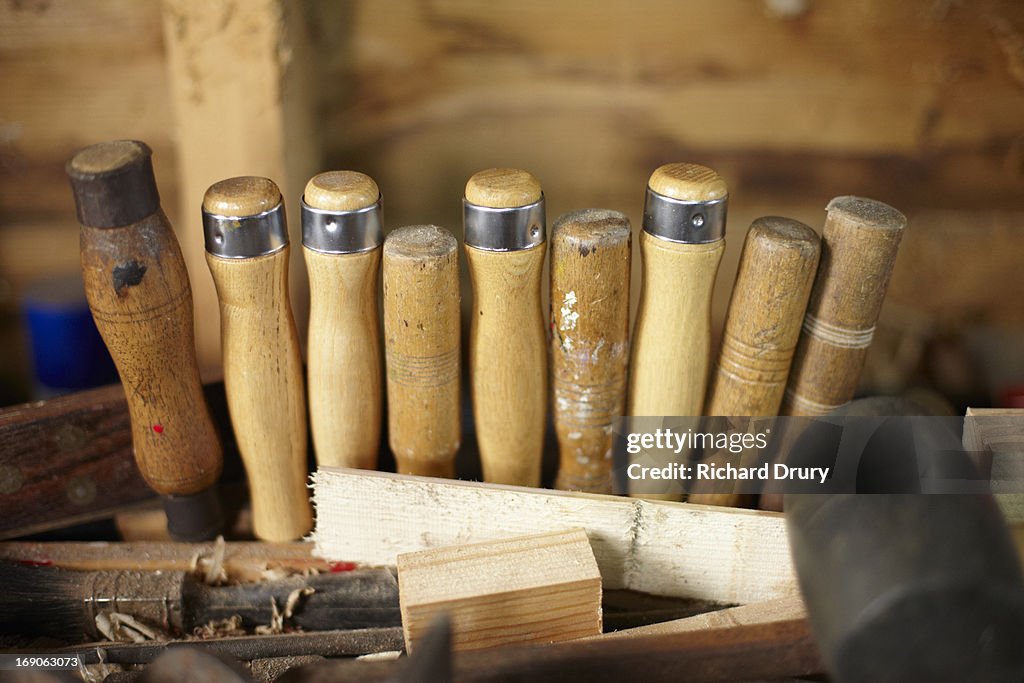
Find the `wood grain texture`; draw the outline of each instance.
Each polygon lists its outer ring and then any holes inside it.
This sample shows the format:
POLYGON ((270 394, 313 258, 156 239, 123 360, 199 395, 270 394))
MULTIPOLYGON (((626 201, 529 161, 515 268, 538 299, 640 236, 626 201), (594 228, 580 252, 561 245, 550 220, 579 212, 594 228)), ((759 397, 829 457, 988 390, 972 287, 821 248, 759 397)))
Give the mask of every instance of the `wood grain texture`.
POLYGON ((727 185, 717 172, 705 166, 691 163, 676 163, 661 165, 652 173, 647 186, 656 193, 676 200, 698 202, 711 201, 725 198, 728 193, 727 185))
POLYGON ((387 376, 389 443, 400 473, 447 477, 455 477, 454 459, 461 442, 461 347, 458 242, 447 230, 434 226, 410 226, 395 230, 385 239, 383 260, 384 322, 387 376))
POLYGON ((453 651, 476 650, 518 643, 550 643, 601 634, 601 578, 586 534, 581 528, 479 543, 464 544, 402 554, 397 557, 400 605, 407 652, 414 653, 417 642, 427 634, 435 619, 444 613, 451 619, 453 651))
MULTIPOLYGON (((965 415, 962 442, 965 449, 981 472, 988 474, 992 480, 992 491, 1009 523, 1020 525, 1024 522, 1024 494, 1019 492, 1021 484, 1024 480, 1024 410, 1014 409, 968 408, 965 415)), ((1022 528, 1017 529, 1018 548, 1024 552, 1020 542, 1022 528)))
POLYGON ((290 246, 286 247, 266 256, 248 259, 221 258, 208 254, 207 259, 220 301, 225 383, 232 426, 247 473, 253 510, 254 533, 261 539, 271 541, 293 540, 306 534, 313 524, 306 485, 307 473, 306 455, 307 435, 301 359, 295 326, 288 301, 288 259, 290 246))
POLYGON ((822 415, 852 399, 856 390, 867 349, 870 344, 896 258, 906 219, 900 212, 881 202, 844 195, 829 202, 822 238, 822 253, 789 377, 781 414, 797 416, 822 415))
POLYGON ((751 226, 747 234, 729 306, 716 370, 711 380, 705 414, 715 416, 769 416, 778 414, 820 256, 820 239, 811 228, 795 220, 771 216, 757 219, 751 226))
POLYGON ((627 414, 635 416, 701 416, 706 390, 710 348, 710 308, 714 281, 724 248, 724 240, 702 244, 681 244, 659 239, 641 231, 640 238, 643 272, 639 305, 632 340, 627 414))
POLYGON ((492 168, 475 173, 468 181, 465 188, 465 197, 470 203, 491 208, 515 208, 533 204, 541 198, 542 193, 539 181, 528 172, 514 168, 492 168))
POLYGON ((547 242, 529 249, 506 252, 487 251, 466 246, 466 254, 473 290, 469 358, 470 383, 477 436, 485 481, 496 483, 539 486, 541 456, 547 412, 547 358, 543 314, 540 296, 542 272, 547 246, 547 242))
POLYGON ((628 355, 629 292, 632 236, 629 220, 622 213, 601 209, 589 209, 562 215, 552 227, 550 276, 551 378, 554 423, 559 442, 560 460, 556 488, 611 493, 612 420, 624 412, 628 355))
POLYGON ((311 207, 328 211, 353 211, 370 207, 380 199, 380 192, 376 182, 365 174, 353 171, 329 171, 318 174, 309 180, 303 193, 303 199, 311 207))
MULTIPOLYGON (((306 182, 320 168, 315 93, 314 45, 302 3, 292 0, 228 0, 212 5, 204 0, 162 0, 163 30, 171 107, 177 124, 175 138, 179 162, 178 184, 182 215, 193 217, 209 186, 220 179, 243 175, 267 177, 278 183, 286 200, 291 243, 302 243, 298 198, 306 182)), ((196 320, 207 321, 216 318, 217 297, 205 274, 201 223, 196 219, 182 235, 186 261, 195 282, 196 320)), ((299 250, 292 254, 289 287, 294 315, 304 337, 307 328, 308 296, 299 250)), ((205 375, 216 376, 221 364, 219 332, 216 325, 199 325, 197 347, 205 375)))
POLYGON ((310 420, 317 463, 324 465, 369 468, 376 468, 380 445, 383 403, 381 346, 378 304, 381 248, 350 254, 327 254, 303 247, 309 277, 310 299, 310 323, 308 341, 308 387, 310 420))
POLYGON ((743 604, 789 595, 796 589, 783 518, 780 514, 592 494, 486 484, 321 467, 313 476, 318 525, 313 536, 316 556, 375 564, 393 564, 398 554, 458 544, 491 541, 521 535, 584 528, 589 537, 605 589, 625 588, 645 593, 743 604), (366 524, 366 510, 374 510, 374 525, 366 524))
POLYGON ((96 324, 115 362, 125 389, 131 416, 133 446, 139 469, 150 486, 162 494, 194 494, 214 484, 222 471, 222 451, 203 394, 194 348, 192 299, 188 277, 177 240, 162 210, 152 215, 135 224, 113 229, 81 227, 81 264, 87 299, 96 324))

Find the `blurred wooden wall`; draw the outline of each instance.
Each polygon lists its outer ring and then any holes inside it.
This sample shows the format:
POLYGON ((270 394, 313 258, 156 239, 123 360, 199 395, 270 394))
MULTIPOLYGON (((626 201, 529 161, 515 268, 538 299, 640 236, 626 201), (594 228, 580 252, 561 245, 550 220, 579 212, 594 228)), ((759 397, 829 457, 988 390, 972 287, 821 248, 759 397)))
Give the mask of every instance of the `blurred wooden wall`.
MULTIPOLYGON (((536 174, 545 186, 550 220, 566 210, 598 205, 626 212, 638 225, 646 177, 659 163, 687 159, 716 167, 732 187, 727 250, 716 294, 717 316, 724 312, 743 236, 752 218, 766 214, 791 215, 820 230, 825 203, 836 194, 859 194, 889 202, 912 218, 887 307, 951 324, 1024 325, 1024 278, 1019 277, 1024 236, 1024 4, 1016 0, 736 0, 558 3, 540 0, 494 3, 465 0, 364 0, 348 2, 272 0, 259 5, 281 5, 282 31, 300 21, 311 56, 297 63, 312 84, 314 155, 321 168, 354 168, 374 175, 384 192, 387 226, 434 222, 460 234, 460 201, 465 178, 478 169, 496 165, 522 166, 536 174)), ((77 233, 62 166, 75 149, 106 138, 138 137, 153 146, 162 194, 182 241, 202 245, 194 197, 202 169, 181 151, 195 146, 194 127, 179 125, 190 92, 167 61, 177 48, 170 9, 193 3, 120 0, 18 0, 0 4, 0 276, 16 288, 40 273, 77 268, 77 233), (177 203, 192 196, 187 211, 177 203)), ((210 0, 211 40, 220 31, 245 41, 244 23, 255 5, 239 0, 210 0)), ((224 52, 225 68, 247 73, 245 51, 224 52)), ((280 58, 293 66, 293 43, 280 42, 280 58)), ((218 140, 206 140, 203 148, 215 159, 218 140)), ((209 281, 205 268, 195 267, 191 277, 209 281)))

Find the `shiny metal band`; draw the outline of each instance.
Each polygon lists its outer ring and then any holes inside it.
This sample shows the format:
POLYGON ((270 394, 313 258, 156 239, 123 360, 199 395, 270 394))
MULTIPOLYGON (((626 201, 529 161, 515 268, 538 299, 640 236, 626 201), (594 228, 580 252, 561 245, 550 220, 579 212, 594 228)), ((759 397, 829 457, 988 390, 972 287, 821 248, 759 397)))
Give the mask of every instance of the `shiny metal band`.
POLYGON ((646 194, 643 219, 643 229, 653 236, 670 241, 689 244, 713 242, 724 238, 728 197, 709 201, 685 201, 673 199, 657 193, 648 188, 646 194))
POLYGON ((302 228, 302 243, 307 248, 321 253, 338 254, 363 252, 379 247, 383 242, 383 229, 380 196, 373 205, 361 209, 349 211, 330 211, 311 207, 303 200, 301 206, 302 228))
POLYGON ((545 205, 543 196, 537 202, 522 207, 508 208, 494 208, 475 205, 463 199, 464 238, 466 245, 488 251, 510 251, 527 249, 545 243, 545 205))
POLYGON ((288 244, 288 236, 285 213, 282 202, 275 207, 260 214, 242 217, 225 216, 203 212, 203 220, 206 252, 216 256, 226 258, 253 258, 276 252, 288 244))

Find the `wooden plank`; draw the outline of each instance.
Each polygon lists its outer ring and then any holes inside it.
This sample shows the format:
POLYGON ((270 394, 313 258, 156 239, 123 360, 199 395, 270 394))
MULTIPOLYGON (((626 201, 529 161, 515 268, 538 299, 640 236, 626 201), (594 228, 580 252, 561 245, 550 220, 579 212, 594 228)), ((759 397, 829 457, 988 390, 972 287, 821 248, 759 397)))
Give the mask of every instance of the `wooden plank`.
MULTIPOLYGON (((111 516, 116 512, 157 497, 142 478, 134 461, 129 414, 122 386, 118 384, 0 410, 0 539, 20 536, 111 516)), ((228 422, 222 383, 205 386, 205 394, 218 426, 228 468, 237 470, 237 452, 228 422)))
POLYGON ((312 41, 307 31, 302 3, 296 0, 231 1, 212 5, 205 0, 163 0, 164 29, 173 103, 177 121, 182 214, 185 218, 179 228, 179 238, 193 286, 198 354, 206 376, 214 375, 222 362, 219 335, 217 297, 207 268, 199 211, 206 188, 215 182, 232 176, 251 175, 268 177, 278 184, 285 199, 291 244, 290 292, 297 325, 304 339, 308 316, 308 287, 302 262, 300 208, 299 199, 306 182, 319 168, 312 90, 313 68, 312 41))
POLYGON ((540 489, 494 485, 322 467, 314 475, 314 496, 318 521, 313 535, 317 556, 375 564, 394 564, 397 554, 443 546, 495 540, 518 535, 582 528, 586 529, 606 589, 626 588, 646 593, 744 604, 786 595, 794 590, 795 580, 789 554, 783 517, 779 514, 540 489))
POLYGON ((980 468, 991 473, 993 493, 1010 524, 1021 524, 1024 520, 1024 493, 1019 492, 1024 480, 1024 409, 1000 409, 968 408, 964 419, 963 444, 964 448, 980 468))
POLYGON ((586 534, 581 528, 566 531, 516 537, 502 540, 432 549, 398 555, 397 562, 403 630, 408 653, 428 633, 435 619, 445 614, 451 619, 453 650, 475 650, 516 643, 550 643, 601 634, 601 578, 586 534))

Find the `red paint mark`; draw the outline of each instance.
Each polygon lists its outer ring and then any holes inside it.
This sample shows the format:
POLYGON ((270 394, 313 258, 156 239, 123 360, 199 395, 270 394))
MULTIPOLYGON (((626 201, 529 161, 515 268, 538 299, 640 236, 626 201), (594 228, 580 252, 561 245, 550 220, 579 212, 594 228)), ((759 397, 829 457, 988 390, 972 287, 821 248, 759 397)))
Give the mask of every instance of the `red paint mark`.
POLYGON ((152 426, 152 430, 157 434, 162 434, 164 430, 164 427, 160 424, 155 424, 152 426))
POLYGON ((331 573, 338 573, 356 570, 357 564, 353 562, 330 562, 329 567, 331 573))
POLYGON ((38 560, 26 559, 18 560, 17 559, 17 563, 26 566, 49 566, 53 565, 53 561, 45 559, 38 560))

